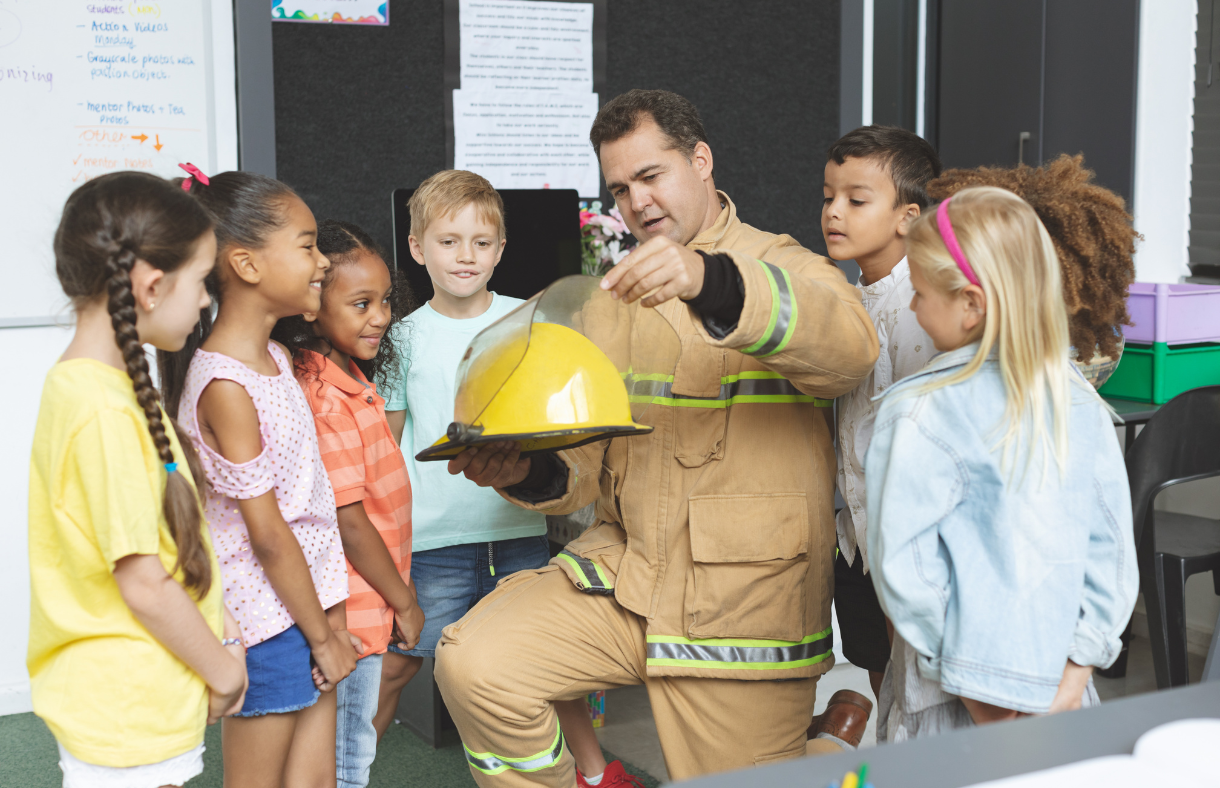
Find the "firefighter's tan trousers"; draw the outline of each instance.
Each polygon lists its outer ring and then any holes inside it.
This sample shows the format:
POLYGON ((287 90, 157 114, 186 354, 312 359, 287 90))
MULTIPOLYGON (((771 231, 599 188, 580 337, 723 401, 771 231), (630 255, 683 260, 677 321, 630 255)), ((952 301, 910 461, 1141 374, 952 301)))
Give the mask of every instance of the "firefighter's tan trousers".
POLYGON ((646 676, 644 621, 607 596, 586 594, 576 589, 562 570, 550 566, 512 575, 457 623, 445 629, 436 652, 435 677, 460 732, 475 781, 481 786, 550 786, 570 788, 575 785, 575 763, 563 745, 552 701, 579 698, 592 691, 643 683, 647 688, 670 778, 675 780, 805 755, 806 733, 813 712, 816 680, 767 681, 696 678, 650 678, 646 676))

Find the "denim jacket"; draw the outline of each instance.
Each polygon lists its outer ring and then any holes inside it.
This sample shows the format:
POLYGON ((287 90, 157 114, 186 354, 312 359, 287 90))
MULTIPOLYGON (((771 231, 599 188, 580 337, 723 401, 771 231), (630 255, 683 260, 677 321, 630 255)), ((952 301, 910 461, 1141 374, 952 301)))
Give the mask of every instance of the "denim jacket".
POLYGON ((921 394, 918 388, 958 370, 975 356, 977 343, 941 355, 883 395, 866 461, 869 554, 880 602, 898 632, 917 653, 920 673, 949 693, 1035 714, 1049 710, 1068 658, 1081 665, 1109 666, 1119 654, 1120 636, 1134 607, 1138 586, 1129 488, 1123 459, 1108 411, 1082 380, 1072 382, 1068 454, 1063 477, 1049 454, 1043 473, 1041 447, 1026 468, 1027 439, 1002 468, 998 444, 1007 396, 995 354, 967 381, 921 394))

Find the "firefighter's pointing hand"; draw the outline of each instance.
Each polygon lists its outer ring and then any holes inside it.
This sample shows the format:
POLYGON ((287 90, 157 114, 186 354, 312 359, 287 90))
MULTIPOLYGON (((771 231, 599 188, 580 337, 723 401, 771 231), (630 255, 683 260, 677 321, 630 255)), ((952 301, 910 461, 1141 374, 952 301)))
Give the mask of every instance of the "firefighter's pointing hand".
POLYGON ((622 298, 627 304, 642 298, 641 304, 646 307, 655 307, 675 297, 689 301, 702 291, 704 276, 704 261, 698 253, 663 236, 657 236, 644 243, 608 272, 601 282, 602 289, 610 290, 614 298, 622 298))

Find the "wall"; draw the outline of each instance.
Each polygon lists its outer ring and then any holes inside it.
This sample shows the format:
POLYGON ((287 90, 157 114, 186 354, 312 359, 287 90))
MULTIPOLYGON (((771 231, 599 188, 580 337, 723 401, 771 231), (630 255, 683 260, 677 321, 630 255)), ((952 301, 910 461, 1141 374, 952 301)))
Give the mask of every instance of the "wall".
POLYGON ((6 548, 0 552, 0 599, 5 600, 0 615, 0 690, 0 715, 31 711, 29 685, 25 662, 29 623, 29 587, 27 521, 29 451, 44 377, 68 343, 71 333, 65 328, 42 327, 0 330, 9 355, 9 366, 24 384, 4 386, 3 409, 6 416, 0 423, 0 501, 5 502, 0 523, 0 540, 6 548))
POLYGON ((1153 282, 1179 282, 1181 277, 1189 275, 1187 251, 1189 232, 1191 155, 1196 15, 1196 0, 1145 0, 1141 3, 1137 100, 1134 206, 1135 227, 1145 236, 1136 257, 1137 280, 1153 282))
MULTIPOLYGON (((736 202, 743 220, 767 230, 789 233, 810 248, 823 249, 820 229, 821 173, 826 149, 839 136, 839 3, 834 0, 779 0, 751 5, 748 14, 737 0, 615 0, 609 6, 607 82, 603 102, 632 87, 673 89, 700 107, 714 155, 716 181, 736 202)), ((393 188, 413 186, 446 165, 442 89, 442 4, 433 0, 391 0, 388 28, 280 23, 273 25, 278 176, 298 190, 318 215, 348 219, 364 225, 387 249, 392 241, 390 195, 393 188)))
POLYGON ((1203 3, 1199 10, 1196 35, 1195 60, 1194 122, 1192 142, 1192 166, 1189 258, 1196 275, 1213 276, 1220 272, 1220 171, 1220 159, 1220 71, 1215 56, 1215 31, 1218 26, 1215 3, 1203 3))
MULTIPOLYGON (((1192 147, 1194 105, 1197 3, 1192 0, 1145 0, 1141 7, 1141 29, 1137 102, 1135 226, 1145 237, 1136 258, 1137 280, 1174 283, 1190 273, 1187 267, 1190 226, 1192 147)), ((1220 610, 1210 575, 1202 574, 1188 579, 1186 605, 1189 649, 1194 653, 1205 654, 1220 610)), ((1220 516, 1220 479, 1212 479, 1175 486, 1158 497, 1156 508, 1213 518, 1220 516)), ((1141 598, 1136 616, 1144 610, 1141 598)))

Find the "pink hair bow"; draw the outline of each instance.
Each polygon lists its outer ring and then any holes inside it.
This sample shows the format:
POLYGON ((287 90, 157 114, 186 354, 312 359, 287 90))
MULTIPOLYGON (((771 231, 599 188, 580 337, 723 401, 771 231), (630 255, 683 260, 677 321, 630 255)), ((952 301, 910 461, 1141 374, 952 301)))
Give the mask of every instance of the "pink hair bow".
POLYGON ((191 163, 181 163, 177 166, 188 173, 188 177, 182 182, 182 189, 189 192, 191 188, 192 179, 198 180, 202 185, 209 185, 209 178, 201 170, 191 163))
POLYGON ((947 207, 952 199, 952 196, 943 201, 936 209, 937 217, 937 225, 943 240, 952 258, 970 283, 981 287, 979 280, 967 259, 958 241, 950 220, 947 207))

